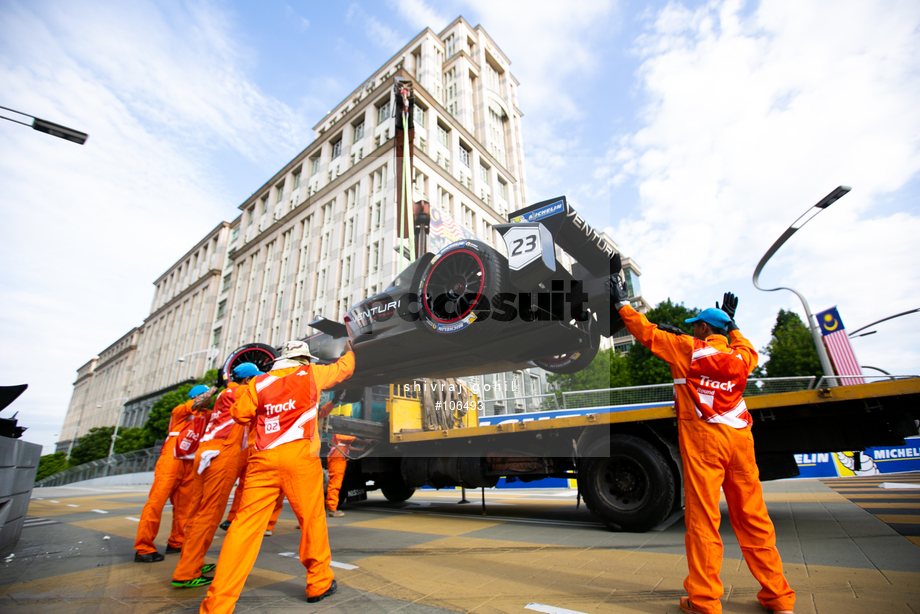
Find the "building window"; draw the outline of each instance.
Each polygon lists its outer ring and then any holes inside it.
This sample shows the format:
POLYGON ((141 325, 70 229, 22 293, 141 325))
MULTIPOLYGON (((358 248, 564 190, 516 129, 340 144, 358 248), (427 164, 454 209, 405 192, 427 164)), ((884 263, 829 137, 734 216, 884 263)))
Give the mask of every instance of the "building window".
POLYGON ((631 299, 641 295, 641 289, 638 275, 632 269, 626 268, 624 270, 626 284, 628 291, 628 295, 631 299))
POLYGON ((340 155, 342 151, 342 140, 343 139, 339 138, 331 144, 331 158, 334 159, 340 155))
POLYGON ((481 180, 487 187, 490 185, 489 176, 489 169, 486 165, 480 164, 480 176, 481 180))
POLYGON ((218 327, 219 328, 214 329, 212 337, 212 347, 216 348, 219 346, 221 338, 222 328, 218 327))
POLYGON ((378 125, 382 123, 387 120, 390 116, 391 104, 389 100, 386 100, 384 103, 377 107, 377 121, 378 125))
POLYGON ((354 132, 353 143, 357 143, 361 139, 364 137, 364 119, 354 126, 354 132))
POLYGON ((448 58, 452 57, 456 52, 456 38, 454 34, 449 35, 445 41, 446 49, 446 54, 448 58))
POLYGON ((426 109, 418 105, 415 105, 414 110, 414 122, 416 127, 420 127, 424 128, 426 123, 426 119, 427 113, 426 109))
POLYGON ((449 131, 445 128, 439 123, 437 127, 438 131, 438 140, 444 147, 448 148, 450 147, 449 136, 449 131))
POLYGON ((282 182, 275 186, 276 192, 276 203, 281 202, 282 198, 283 198, 284 188, 284 183, 282 182))
POLYGON ((240 229, 238 225, 231 230, 230 241, 231 242, 235 241, 238 238, 240 229))
POLYGON ((463 220, 463 225, 470 229, 470 230, 474 230, 474 214, 472 210, 465 205, 461 205, 463 220))
MULTIPOLYGON (((217 310, 216 319, 220 319, 224 317, 226 309, 226 300, 218 302, 217 310)), ((229 274, 228 276, 224 279, 229 279, 229 274)))
POLYGON ((386 188, 386 165, 384 165, 373 173, 373 177, 372 182, 374 191, 376 192, 386 188))
POLYGON ((459 159, 465 166, 470 167, 470 150, 466 148, 462 143, 459 148, 459 159))
POLYGON ((232 274, 228 274, 223 277, 221 292, 228 290, 231 284, 231 280, 232 274))
POLYGON ((318 155, 311 158, 311 177, 315 175, 319 172, 320 168, 320 156, 318 155))
POLYGON ((293 177, 292 190, 297 190, 300 186, 302 170, 299 168, 293 172, 293 177))
POLYGON ((500 177, 498 177, 498 187, 499 197, 504 200, 507 200, 507 185, 505 181, 500 177))

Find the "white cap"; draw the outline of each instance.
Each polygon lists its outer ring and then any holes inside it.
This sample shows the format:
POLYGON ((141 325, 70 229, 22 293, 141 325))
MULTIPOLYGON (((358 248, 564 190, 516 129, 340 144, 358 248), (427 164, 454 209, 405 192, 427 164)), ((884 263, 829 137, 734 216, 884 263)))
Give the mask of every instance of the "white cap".
POLYGON ((317 359, 310 351, 309 345, 306 342, 298 340, 292 340, 285 343, 282 347, 280 357, 273 362, 272 369, 277 369, 300 366, 309 364, 312 359, 317 359))

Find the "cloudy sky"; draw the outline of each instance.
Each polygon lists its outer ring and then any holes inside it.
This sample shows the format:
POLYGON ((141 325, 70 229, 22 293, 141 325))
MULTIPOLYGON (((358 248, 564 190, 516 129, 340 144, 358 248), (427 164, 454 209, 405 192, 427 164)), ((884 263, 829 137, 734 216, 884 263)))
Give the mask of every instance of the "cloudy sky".
MULTIPOLYGON (((740 295, 738 323, 758 348, 766 344, 778 309, 803 310, 792 292, 761 293, 750 283, 754 268, 766 250, 798 216, 839 184, 853 191, 809 223, 773 257, 761 278, 766 287, 790 286, 805 294, 814 312, 837 305, 848 330, 920 305, 920 6, 912 1, 712 2, 405 0, 329 3, 266 0, 261 2, 55 2, 7 0, 0 5, 0 104, 90 133, 85 147, 0 121, 0 180, 2 199, 0 302, 0 383, 31 386, 11 409, 29 429, 25 439, 51 447, 60 432, 77 369, 148 315, 155 279, 216 224, 237 216, 239 204, 312 140, 312 125, 425 26, 438 32, 459 15, 485 28, 509 58, 520 87, 529 198, 532 202, 564 193, 641 265, 643 294, 653 304, 669 297, 688 306, 709 307, 728 289, 740 295)), ((852 341, 861 363, 901 374, 920 374, 920 313, 879 325, 877 334, 852 341)))

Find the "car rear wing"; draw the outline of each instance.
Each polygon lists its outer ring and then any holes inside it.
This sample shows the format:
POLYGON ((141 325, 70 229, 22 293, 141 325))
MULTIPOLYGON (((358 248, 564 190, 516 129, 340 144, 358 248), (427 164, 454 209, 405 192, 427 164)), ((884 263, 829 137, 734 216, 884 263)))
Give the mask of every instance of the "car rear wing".
POLYGON ((552 278, 564 277, 567 273, 558 270, 553 246, 558 246, 575 260, 576 264, 570 273, 589 297, 588 302, 595 313, 603 335, 609 336, 624 327, 615 313, 611 321, 610 304, 606 281, 611 274, 619 274, 621 268, 613 245, 609 242, 572 208, 564 195, 512 212, 509 216, 509 223, 494 226, 506 243, 511 282, 521 290, 531 288, 552 278))

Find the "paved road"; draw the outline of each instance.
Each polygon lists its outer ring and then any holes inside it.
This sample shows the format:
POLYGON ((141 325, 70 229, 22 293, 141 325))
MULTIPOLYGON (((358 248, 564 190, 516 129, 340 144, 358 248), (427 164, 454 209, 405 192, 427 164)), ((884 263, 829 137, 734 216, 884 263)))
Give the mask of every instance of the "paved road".
MULTIPOLYGON (((484 614, 527 613, 547 606, 588 613, 629 612, 677 614, 685 570, 682 517, 645 534, 609 533, 566 491, 486 490, 486 513, 483 517, 479 491, 466 493, 472 503, 459 505, 460 491, 422 491, 404 504, 391 504, 373 493, 368 501, 346 509, 346 516, 328 521, 339 593, 315 605, 304 603, 304 570, 295 556, 299 536, 291 509, 286 507, 272 537, 264 538, 256 565, 235 611, 310 612, 361 614, 431 614, 450 611, 484 614)), ((86 613, 195 611, 207 589, 174 589, 168 584, 178 555, 156 564, 133 564, 133 540, 147 487, 70 487, 36 490, 20 541, 0 565, 0 612, 86 613)), ((884 479, 865 478, 825 483, 815 480, 772 482, 764 486, 789 581, 798 592, 797 613, 920 612, 920 547, 898 532, 915 511, 917 490, 880 488, 880 483, 920 484, 920 475, 901 474, 884 479), (872 501, 854 503, 857 494, 872 501)), ((723 509, 725 612, 763 613, 754 596, 759 588, 746 568, 723 509)), ((218 531, 208 562, 216 562, 224 532, 218 531)), ((170 518, 166 512, 159 541, 162 551, 170 518)))

